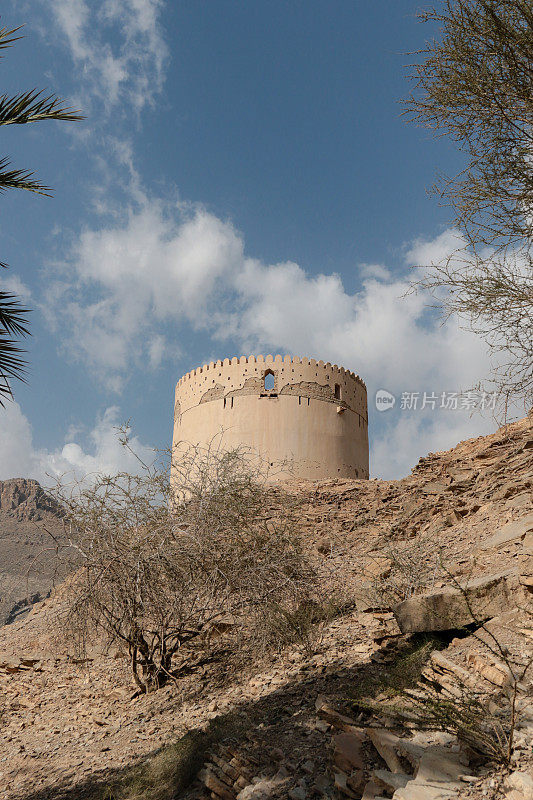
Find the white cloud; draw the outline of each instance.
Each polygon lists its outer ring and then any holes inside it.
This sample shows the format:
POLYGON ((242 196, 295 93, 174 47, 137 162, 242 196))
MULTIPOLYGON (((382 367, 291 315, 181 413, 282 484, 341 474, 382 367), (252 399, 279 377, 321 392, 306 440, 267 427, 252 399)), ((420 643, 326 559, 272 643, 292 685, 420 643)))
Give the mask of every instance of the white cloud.
MULTIPOLYGON (((201 207, 174 206, 146 198, 136 184, 135 203, 120 217, 115 214, 106 228, 83 230, 58 283, 52 282, 50 295, 67 330, 66 345, 74 357, 86 363, 108 387, 119 391, 134 368, 156 368, 172 353, 173 358, 184 324, 190 330, 202 330, 211 336, 209 357, 217 340, 223 357, 230 342, 242 352, 288 352, 337 362, 359 373, 367 382, 370 403, 377 388, 385 388, 398 396, 405 391, 435 392, 468 390, 490 373, 490 365, 485 342, 461 326, 457 318, 443 322, 428 306, 428 299, 420 293, 410 293, 410 267, 415 260, 433 261, 443 257, 459 244, 455 231, 446 231, 431 241, 417 241, 406 255, 405 268, 395 273, 385 267, 366 268, 359 291, 348 293, 337 274, 310 275, 295 262, 268 264, 246 256, 243 238, 229 222, 221 220, 201 207)), ((393 461, 398 474, 406 472, 419 452, 437 443, 439 447, 452 446, 458 433, 475 435, 487 429, 487 422, 459 414, 447 419, 437 412, 429 419, 401 419, 391 436, 397 447, 393 461), (405 446, 410 436, 414 447, 405 446)), ((383 444, 379 433, 374 445, 374 469, 390 474, 383 457, 383 444)))
MULTIPOLYGON (((118 407, 109 407, 102 416, 98 417, 88 437, 89 449, 84 449, 77 441, 68 441, 61 447, 55 450, 39 449, 34 446, 31 426, 17 402, 9 402, 0 412, 2 418, 0 428, 0 480, 17 477, 28 477, 37 479, 44 485, 53 485, 55 479, 64 475, 67 479, 76 476, 80 479, 86 475, 100 472, 111 474, 121 471, 138 472, 138 463, 133 454, 129 452, 119 442, 117 427, 120 423, 118 407)), ((134 435, 131 439, 132 450, 150 464, 154 458, 154 452, 140 442, 134 435)))
MULTIPOLYGON (((245 255, 244 241, 234 227, 200 207, 170 206, 159 200, 151 201, 136 190, 139 201, 106 228, 84 230, 74 247, 60 280, 51 283, 48 301, 65 320, 69 329, 66 345, 74 357, 85 362, 108 386, 119 390, 134 365, 158 367, 167 355, 178 325, 188 324, 194 330, 205 329, 217 340, 234 340, 243 351, 278 349, 342 363, 360 373, 370 385, 395 392, 426 389, 467 390, 488 373, 490 366, 484 341, 463 329, 456 318, 444 324, 428 308, 428 300, 423 294, 409 293, 409 269, 393 277, 390 270, 383 267, 363 279, 360 290, 350 295, 337 274, 309 276, 298 264, 290 262, 268 265, 245 255)), ((433 242, 418 242, 408 255, 410 259, 423 252, 428 257, 439 257, 458 242, 454 231, 439 235, 433 242)))
POLYGON ((359 264, 359 273, 362 278, 373 278, 384 281, 388 280, 392 277, 390 269, 383 265, 379 264, 359 264))
POLYGON ((73 61, 81 75, 81 104, 87 113, 91 100, 98 99, 108 111, 121 102, 126 102, 137 111, 153 103, 155 97, 161 90, 164 80, 164 66, 169 54, 160 29, 159 18, 163 0, 96 0, 90 3, 82 0, 41 0, 45 10, 53 15, 55 28, 60 31, 67 45, 73 61))
POLYGON ((31 299, 32 293, 28 286, 22 282, 18 276, 7 273, 8 274, 2 273, 2 290, 17 295, 22 301, 26 302, 31 299))
POLYGON ((404 274, 392 281, 364 279, 361 290, 351 295, 346 292, 339 277, 335 275, 310 276, 295 263, 267 266, 248 260, 238 281, 242 312, 233 321, 233 334, 250 349, 268 347, 309 355, 346 365, 361 374, 370 386, 386 388, 394 392, 425 389, 468 389, 481 378, 489 366, 485 347, 481 339, 462 329, 456 319, 444 325, 434 316, 428 315, 427 298, 420 294, 407 294, 409 287, 408 276, 404 274))
POLYGON ((151 369, 157 369, 161 364, 165 349, 165 337, 158 335, 154 335, 148 343, 148 352, 149 362, 151 369))
POLYGON ((466 248, 466 241, 457 229, 447 229, 433 239, 417 238, 409 247, 406 254, 406 261, 412 265, 424 267, 442 263, 453 253, 466 248))
POLYGON ((134 364, 158 367, 165 355, 165 336, 160 327, 167 321, 186 321, 194 328, 209 326, 213 310, 214 290, 228 282, 233 274, 241 269, 243 261, 243 242, 231 226, 201 208, 189 210, 182 207, 166 208, 163 204, 143 202, 140 207, 129 209, 123 220, 111 227, 85 231, 81 234, 61 277, 50 285, 46 303, 70 326, 65 345, 72 355, 88 364, 110 388, 119 389, 123 378, 134 364))

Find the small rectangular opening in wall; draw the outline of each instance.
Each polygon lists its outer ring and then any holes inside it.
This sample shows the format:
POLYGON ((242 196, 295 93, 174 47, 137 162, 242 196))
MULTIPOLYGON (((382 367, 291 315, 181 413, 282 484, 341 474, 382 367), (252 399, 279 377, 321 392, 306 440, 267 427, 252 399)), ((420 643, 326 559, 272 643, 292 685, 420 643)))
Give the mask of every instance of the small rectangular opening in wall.
POLYGON ((335 398, 340 400, 341 398, 341 388, 339 384, 335 384, 334 390, 334 394, 335 398))
POLYGON ((298 397, 299 405, 301 405, 301 396, 298 397))
POLYGON ((310 398, 307 398, 307 404, 309 407, 310 403, 310 398))
POLYGON ((231 408, 233 408, 234 404, 234 399, 235 398, 231 397, 231 408))
POLYGON ((226 408, 226 398, 224 398, 224 408, 226 408))

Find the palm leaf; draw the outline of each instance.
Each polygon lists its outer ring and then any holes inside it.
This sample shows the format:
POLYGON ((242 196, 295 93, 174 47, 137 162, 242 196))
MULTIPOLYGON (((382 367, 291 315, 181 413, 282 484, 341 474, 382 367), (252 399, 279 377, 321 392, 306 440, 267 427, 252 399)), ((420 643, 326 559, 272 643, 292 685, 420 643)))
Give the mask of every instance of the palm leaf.
POLYGON ((29 330, 26 320, 26 316, 29 312, 29 309, 23 307, 16 295, 9 293, 0 290, 0 333, 8 333, 12 335, 25 337, 29 334, 29 330))
POLYGON ((48 187, 31 178, 35 173, 29 170, 7 169, 11 163, 6 157, 0 160, 0 192, 13 188, 23 189, 46 196, 50 196, 50 191, 48 187))
POLYGON ((20 355, 25 351, 10 337, 15 336, 24 337, 30 334, 26 319, 29 309, 24 308, 16 296, 8 292, 0 291, 0 406, 4 407, 4 400, 12 397, 11 381, 15 379, 25 382, 26 362, 20 355))
POLYGON ((0 406, 4 407, 4 400, 12 398, 11 380, 16 379, 25 383, 26 361, 20 357, 20 353, 24 352, 13 340, 7 337, 0 335, 0 406))
POLYGON ((0 49, 6 49, 12 45, 16 41, 23 38, 19 36, 14 38, 13 34, 20 30, 23 26, 19 26, 11 30, 5 27, 0 28, 0 49))
MULTIPOLYGON (((30 334, 26 316, 29 310, 23 307, 16 296, 8 292, 0 291, 0 406, 4 405, 5 399, 13 397, 11 382, 15 379, 25 382, 26 362, 21 356, 24 351, 13 337, 24 337, 30 334)), ((0 96, 0 125, 23 124, 44 120, 80 120, 85 118, 77 111, 63 104, 63 100, 55 95, 47 95, 36 89, 10 96, 6 94, 0 96)), ((28 170, 12 169, 8 158, 0 158, 0 193, 11 188, 23 189, 43 195, 49 195, 49 189, 33 177, 34 173, 28 170)), ((22 37, 13 35, 20 31, 20 26, 14 29, 0 28, 0 53, 22 37)), ((6 264, 0 261, 0 268, 6 268, 6 264)))
POLYGON ((43 91, 35 89, 10 97, 6 95, 0 96, 0 125, 21 124, 50 119, 59 120, 79 120, 84 119, 77 110, 63 105, 62 99, 54 95, 43 96, 43 91))

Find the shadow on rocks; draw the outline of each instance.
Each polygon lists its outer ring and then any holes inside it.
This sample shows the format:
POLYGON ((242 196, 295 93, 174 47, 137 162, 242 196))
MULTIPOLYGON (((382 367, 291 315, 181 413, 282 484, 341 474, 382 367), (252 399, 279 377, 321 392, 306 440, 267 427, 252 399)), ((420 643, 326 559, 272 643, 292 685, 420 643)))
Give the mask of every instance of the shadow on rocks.
MULTIPOLYGON (((91 776, 78 782, 70 776, 63 785, 49 786, 12 797, 11 800, 173 800, 193 798, 197 774, 216 746, 223 743, 242 753, 253 766, 255 775, 273 774, 281 763, 286 767, 287 781, 302 776, 302 764, 313 763, 313 775, 326 775, 329 764, 328 749, 325 745, 323 731, 315 727, 315 701, 318 693, 344 699, 346 708, 362 686, 376 692, 389 682, 395 663, 417 648, 423 647, 427 652, 440 647, 436 639, 431 648, 414 638, 400 637, 388 641, 372 657, 371 661, 349 668, 333 662, 323 666, 305 665, 297 678, 257 699, 244 702, 211 720, 205 728, 192 730, 178 740, 156 750, 124 768, 95 771, 91 776)), ((411 677, 413 684, 418 680, 421 663, 411 677)), ((287 782, 279 796, 287 797, 287 782)), ((278 797, 274 788, 272 797, 278 797)))

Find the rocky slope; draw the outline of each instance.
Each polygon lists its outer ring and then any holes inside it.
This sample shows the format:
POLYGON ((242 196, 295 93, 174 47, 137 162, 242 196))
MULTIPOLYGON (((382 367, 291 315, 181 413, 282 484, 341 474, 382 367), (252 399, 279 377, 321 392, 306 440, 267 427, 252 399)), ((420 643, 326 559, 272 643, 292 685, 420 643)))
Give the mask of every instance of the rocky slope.
POLYGON ((51 548, 54 543, 51 536, 62 537, 61 512, 52 500, 43 490, 37 481, 26 479, 0 480, 0 625, 11 622, 28 611, 33 603, 44 598, 53 586, 57 564, 51 548))
POLYGON ((504 769, 481 762, 451 734, 398 726, 384 707, 371 712, 356 701, 369 686, 373 697, 386 702, 388 681, 408 679, 414 658, 422 669, 412 685, 450 693, 457 707, 464 687, 473 686, 496 724, 508 713, 509 663, 525 665, 533 653, 533 419, 529 417, 491 435, 461 443, 452 450, 423 458, 411 476, 399 481, 351 481, 295 482, 286 486, 296 500, 306 542, 321 571, 324 587, 355 602, 323 626, 311 643, 288 647, 276 655, 247 665, 239 674, 226 675, 224 661, 200 664, 177 683, 148 696, 135 697, 126 662, 121 653, 95 651, 81 664, 54 633, 61 593, 35 606, 28 617, 0 630, 0 687, 3 746, 0 756, 0 800, 99 797, 169 799, 173 797, 254 800, 265 798, 395 798, 399 800, 499 797, 520 800, 533 797, 533 676, 529 671, 516 687, 517 724, 511 767, 504 769), (478 620, 467 636, 456 629, 470 620, 459 585, 466 586, 478 620), (483 644, 484 639, 501 642, 501 653, 483 644))

